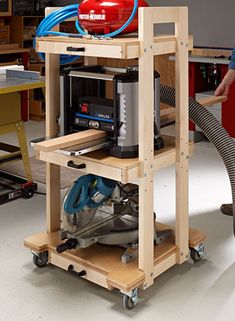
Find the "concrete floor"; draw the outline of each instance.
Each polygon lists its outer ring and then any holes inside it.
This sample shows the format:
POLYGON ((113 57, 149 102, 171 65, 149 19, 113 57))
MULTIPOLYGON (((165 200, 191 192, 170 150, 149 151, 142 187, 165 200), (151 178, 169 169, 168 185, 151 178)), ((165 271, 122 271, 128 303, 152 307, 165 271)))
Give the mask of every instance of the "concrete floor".
MULTIPOLYGON (((156 279, 154 286, 139 295, 145 300, 140 303, 131 311, 123 310, 119 291, 110 292, 96 285, 70 275, 66 272, 51 266, 41 269, 36 268, 32 262, 32 256, 28 250, 23 247, 23 238, 31 234, 45 230, 45 196, 36 195, 30 200, 19 200, 0 206, 1 261, 0 270, 0 321, 34 321, 38 320, 53 321, 78 321, 107 320, 118 321, 135 319, 136 321, 153 320, 170 321, 174 320, 191 321, 201 320, 206 321, 231 321, 235 319, 234 303, 235 299, 235 242, 232 229, 232 218, 221 215, 219 209, 221 202, 231 202, 231 194, 228 179, 222 161, 209 143, 205 142, 196 145, 195 154, 190 162, 190 226, 204 230, 208 235, 208 239, 205 244, 208 257, 196 265, 189 261, 180 266, 174 267, 156 279)), ((173 223, 174 199, 174 168, 169 168, 159 172, 155 178, 156 187, 155 204, 159 221, 167 223, 173 223)), ((43 124, 30 122, 26 124, 27 136, 36 138, 43 134, 43 124)), ((13 141, 13 136, 5 136, 3 141, 13 141)))

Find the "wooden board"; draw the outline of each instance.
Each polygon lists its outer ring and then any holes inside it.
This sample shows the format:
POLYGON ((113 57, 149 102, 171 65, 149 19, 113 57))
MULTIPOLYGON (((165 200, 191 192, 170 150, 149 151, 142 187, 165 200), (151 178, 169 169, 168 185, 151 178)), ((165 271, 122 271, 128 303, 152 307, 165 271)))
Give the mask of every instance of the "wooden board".
POLYGON ((0 51, 5 50, 12 50, 19 49, 19 44, 17 43, 11 43, 7 44, 0 44, 0 51))
POLYGON ((206 107, 211 106, 212 106, 220 102, 223 102, 227 100, 227 97, 225 96, 211 96, 204 98, 197 101, 202 105, 206 107))
MULTIPOLYGON (((142 287, 144 280, 144 273, 138 269, 138 259, 136 259, 127 264, 121 263, 121 257, 124 251, 124 248, 117 246, 107 246, 96 244, 86 249, 78 249, 65 252, 61 254, 56 253, 55 249, 57 245, 61 243, 58 233, 54 232, 55 233, 39 233, 29 237, 24 240, 24 246, 38 253, 46 251, 50 251, 49 260, 52 264, 64 269, 67 270, 70 263, 74 266, 76 271, 86 270, 87 274, 84 278, 100 285, 108 289, 116 288, 128 292, 137 287, 142 287)), ((162 244, 154 247, 154 269, 158 275, 167 270, 168 266, 164 263, 169 259, 174 258, 173 265, 176 264, 176 259, 175 255, 176 251, 176 247, 174 243, 174 238, 171 238, 162 244)), ((196 246, 205 240, 205 234, 197 230, 190 229, 189 233, 190 237, 189 246, 191 247, 196 246)), ((159 223, 156 224, 158 230, 174 229, 167 225, 159 223)))
POLYGON ((23 48, 17 48, 19 49, 15 48, 17 49, 8 49, 2 50, 0 51, 0 55, 10 54, 21 53, 27 53, 31 50, 23 48))
POLYGON ((38 143, 34 145, 35 150, 40 151, 48 152, 53 151, 60 149, 66 148, 77 145, 81 144, 101 138, 106 137, 106 132, 97 130, 89 129, 90 130, 83 131, 81 132, 68 135, 51 139, 41 142, 38 143))
MULTIPOLYGON (((43 37, 37 38, 37 51, 39 52, 59 54, 71 54, 81 56, 97 57, 110 58, 129 59, 138 58, 140 54, 140 44, 138 38, 134 37, 129 37, 105 39, 90 39, 82 38, 60 37, 56 37, 53 36, 49 37, 43 37)), ((166 54, 175 52, 177 44, 176 37, 173 35, 162 35, 154 37, 153 44, 153 48, 152 48, 154 55, 166 54)), ((188 40, 188 50, 192 50, 193 44, 191 35, 188 40)))
POLYGON ((232 53, 232 50, 214 49, 198 48, 194 48, 192 52, 192 55, 196 56, 213 57, 219 57, 223 56, 226 57, 230 57, 232 53))
MULTIPOLYGON (((89 173, 109 178, 126 183, 133 179, 141 177, 140 162, 138 158, 122 159, 110 156, 103 151, 99 150, 94 152, 88 153, 77 157, 73 156, 68 156, 59 154, 55 152, 48 152, 40 151, 38 155, 38 159, 65 167, 67 167, 68 161, 73 161, 74 164, 79 165, 84 164, 86 165, 84 169, 79 169, 79 172, 81 172, 89 174, 89 173)), ((175 138, 168 136, 163 136, 165 143, 165 147, 158 151, 155 151, 154 155, 153 170, 156 171, 166 167, 174 164, 176 160, 175 138)), ((193 143, 191 142, 189 146, 190 148, 190 156, 193 152, 193 143)))
MULTIPOLYGON (((206 239, 206 235, 203 231, 195 229, 189 228, 189 246, 190 248, 194 248, 205 241, 206 239)), ((157 229, 160 231, 167 229, 175 230, 175 228, 170 225, 163 224, 158 222, 157 225, 157 229)))
MULTIPOLYGON (((212 106, 220 102, 223 102, 227 100, 227 97, 225 96, 210 96, 199 100, 198 101, 202 106, 207 107, 212 106)), ((175 120, 175 108, 173 107, 167 107, 169 108, 165 108, 160 111, 161 122, 174 122, 175 120)))
POLYGON ((168 108, 164 108, 160 110, 160 113, 161 123, 169 122, 167 123, 174 122, 175 120, 175 108, 173 107, 166 107, 168 108))
POLYGON ((71 54, 80 56, 99 57, 124 58, 134 58, 139 56, 139 43, 137 38, 133 38, 113 39, 109 40, 105 39, 101 40, 91 39, 82 39, 63 37, 43 37, 37 39, 37 51, 46 53, 67 54, 71 54), (78 51, 78 48, 82 48, 83 51, 78 51))

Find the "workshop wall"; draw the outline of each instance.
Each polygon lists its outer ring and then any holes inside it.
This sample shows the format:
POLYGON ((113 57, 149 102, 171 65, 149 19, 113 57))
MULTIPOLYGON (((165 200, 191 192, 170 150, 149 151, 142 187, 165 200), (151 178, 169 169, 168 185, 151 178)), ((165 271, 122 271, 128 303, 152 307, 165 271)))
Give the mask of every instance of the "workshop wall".
POLYGON ((63 6, 71 4, 75 4, 79 2, 80 1, 72 0, 54 0, 53 3, 54 1, 54 5, 59 6, 63 6))
MULTIPOLYGON (((147 0, 150 5, 155 6, 175 6, 184 5, 189 7, 189 26, 190 32, 194 37, 194 46, 224 47, 233 48, 235 45, 235 37, 234 33, 235 29, 235 1, 233 0, 216 1, 214 0, 167 0, 147 0)), ((170 29, 162 29, 161 27, 160 31, 165 32, 170 29)))

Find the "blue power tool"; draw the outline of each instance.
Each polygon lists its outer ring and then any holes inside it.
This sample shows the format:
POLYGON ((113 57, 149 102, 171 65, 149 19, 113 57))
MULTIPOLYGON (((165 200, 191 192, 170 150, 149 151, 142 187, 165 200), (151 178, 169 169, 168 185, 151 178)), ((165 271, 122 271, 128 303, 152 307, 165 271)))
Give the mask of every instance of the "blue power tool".
POLYGON ((91 209, 100 207, 108 197, 110 197, 115 188, 116 184, 113 180, 107 179, 99 176, 91 175, 87 175, 80 177, 75 181, 73 186, 68 195, 64 204, 64 209, 66 214, 70 215, 81 212, 84 208, 86 206, 91 209))

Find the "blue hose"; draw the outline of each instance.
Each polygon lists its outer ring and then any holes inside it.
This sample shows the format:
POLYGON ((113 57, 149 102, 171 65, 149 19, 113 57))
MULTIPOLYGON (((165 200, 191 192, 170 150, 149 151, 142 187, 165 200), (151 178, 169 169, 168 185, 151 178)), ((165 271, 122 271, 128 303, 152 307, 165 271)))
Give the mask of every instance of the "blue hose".
MULTIPOLYGON (((66 20, 78 16, 78 9, 79 5, 75 4, 73 5, 66 6, 60 9, 53 12, 43 19, 39 25, 36 32, 36 37, 49 36, 47 35, 62 36, 70 36, 70 34, 66 33, 51 31, 53 28, 66 20)), ((113 32, 98 36, 106 38, 109 37, 113 37, 121 33, 125 29, 126 29, 133 20, 137 12, 138 8, 138 0, 134 0, 134 4, 132 12, 129 18, 124 25, 117 30, 113 32)), ((61 54, 60 61, 61 64, 68 64, 73 62, 77 60, 80 56, 62 55, 61 54)), ((80 35, 88 35, 82 28, 76 19, 76 29, 80 35)), ((40 58, 45 61, 45 54, 39 53, 40 58)), ((36 44, 34 40, 34 46, 36 44)))
MULTIPOLYGON (((36 32, 36 37, 49 36, 47 35, 64 36, 69 36, 69 34, 60 32, 51 31, 53 28, 62 22, 66 20, 77 16, 78 9, 78 5, 76 4, 74 5, 70 5, 62 8, 53 12, 43 19, 41 23, 39 25, 36 32)), ((75 61, 79 58, 79 56, 63 55, 61 55, 60 59, 60 63, 63 64, 67 64, 71 63, 75 61)), ((40 58, 45 61, 45 54, 41 53, 39 53, 40 58)))

